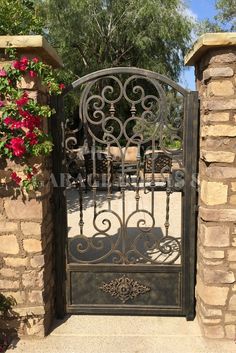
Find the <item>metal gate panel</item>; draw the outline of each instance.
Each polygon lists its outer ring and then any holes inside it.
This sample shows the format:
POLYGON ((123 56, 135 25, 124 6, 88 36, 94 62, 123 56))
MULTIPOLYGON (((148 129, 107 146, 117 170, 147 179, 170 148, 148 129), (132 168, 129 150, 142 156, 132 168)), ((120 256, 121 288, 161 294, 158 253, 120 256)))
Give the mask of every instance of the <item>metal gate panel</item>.
POLYGON ((96 313, 166 315, 181 315, 193 320, 194 314, 196 208, 196 190, 198 119, 198 93, 187 91, 174 82, 163 76, 149 71, 136 68, 112 68, 90 74, 76 81, 67 90, 66 94, 77 88, 80 99, 78 120, 72 131, 64 120, 62 102, 58 103, 59 111, 57 117, 57 134, 54 127, 54 140, 57 146, 54 161, 54 171, 59 176, 60 172, 67 172, 70 184, 55 189, 55 202, 58 207, 55 214, 57 246, 56 250, 57 262, 57 296, 62 296, 57 301, 57 312, 60 317, 66 311, 70 313, 96 313), (75 233, 66 235, 66 192, 71 198, 67 204, 69 212, 77 212, 77 225, 75 233), (178 215, 173 216, 174 200, 181 200, 181 208, 178 215), (66 266, 66 282, 63 276, 66 266), (175 234, 179 228, 181 234, 175 234), (62 163, 58 162, 58 156, 62 163))

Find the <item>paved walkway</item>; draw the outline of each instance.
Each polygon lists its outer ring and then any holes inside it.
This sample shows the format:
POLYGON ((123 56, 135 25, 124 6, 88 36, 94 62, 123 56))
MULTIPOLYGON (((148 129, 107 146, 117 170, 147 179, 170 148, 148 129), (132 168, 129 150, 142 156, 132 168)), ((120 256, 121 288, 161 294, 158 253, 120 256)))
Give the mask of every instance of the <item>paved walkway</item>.
POLYGON ((106 316, 85 316, 81 315, 68 317, 64 322, 57 322, 53 331, 46 339, 22 340, 16 343, 16 346, 8 350, 8 352, 17 353, 223 353, 236 352, 236 344, 232 341, 212 340, 204 339, 201 334, 197 321, 192 322, 188 322, 183 318, 153 317, 106 316))

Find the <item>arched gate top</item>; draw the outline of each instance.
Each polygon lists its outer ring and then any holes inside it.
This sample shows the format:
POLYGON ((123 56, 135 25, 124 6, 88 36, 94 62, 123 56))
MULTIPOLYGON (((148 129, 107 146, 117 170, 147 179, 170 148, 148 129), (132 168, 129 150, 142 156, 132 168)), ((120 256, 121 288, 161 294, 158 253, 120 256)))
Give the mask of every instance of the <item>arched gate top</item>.
POLYGON ((189 92, 189 90, 184 89, 184 88, 172 80, 165 76, 152 71, 134 67, 115 67, 113 68, 103 69, 86 75, 80 78, 75 81, 65 90, 65 94, 75 89, 81 85, 92 81, 101 78, 111 75, 116 74, 135 74, 141 76, 139 77, 144 77, 157 80, 166 84, 170 86, 180 93, 184 96, 186 96, 189 92))

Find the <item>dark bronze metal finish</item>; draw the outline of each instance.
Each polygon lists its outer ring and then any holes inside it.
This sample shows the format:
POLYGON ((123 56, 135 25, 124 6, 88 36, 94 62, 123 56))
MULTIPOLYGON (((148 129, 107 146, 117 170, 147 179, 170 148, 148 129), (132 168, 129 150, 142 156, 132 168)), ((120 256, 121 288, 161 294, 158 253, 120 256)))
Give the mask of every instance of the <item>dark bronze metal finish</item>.
MULTIPOLYGON (((65 232, 66 223, 60 220, 61 230, 56 225, 57 248, 56 252, 62 256, 57 262, 57 271, 64 273, 66 260, 67 276, 67 313, 103 313, 163 315, 181 315, 193 320, 194 314, 195 249, 196 221, 196 189, 194 182, 197 170, 198 98, 197 93, 187 91, 174 82, 163 76, 149 71, 136 68, 113 68, 99 71, 88 75, 74 82, 66 91, 83 87, 80 97, 79 118, 85 134, 83 150, 84 154, 83 180, 77 178, 77 172, 70 173, 75 181, 75 190, 78 194, 79 213, 78 226, 78 235, 66 239, 65 232), (173 222, 170 216, 171 199, 174 192, 182 193, 182 235, 173 234, 170 227, 173 222), (84 234, 84 199, 88 192, 92 194, 93 216, 91 223, 94 233, 84 234), (155 226, 160 207, 165 209, 164 230, 161 234, 155 226), (114 189, 120 191, 122 207, 120 211, 113 208, 114 189), (127 209, 127 193, 132 190, 135 207, 130 213, 127 209), (106 197, 106 206, 100 211, 98 205, 98 195, 101 189, 106 197), (155 198, 160 188, 165 192, 165 203, 158 206, 155 198), (111 235, 112 217, 120 224, 116 234, 111 235), (143 194, 148 194, 150 202, 143 207, 140 201, 143 194), (136 158, 131 162, 127 161, 127 155, 132 150, 136 158), (130 225, 136 216, 140 216, 135 227, 130 225), (114 147, 121 158, 118 162, 114 155, 114 147), (67 259, 62 255, 67 243, 67 259)), ((60 152, 60 158, 71 165, 71 155, 75 156, 77 141, 71 134, 65 137, 65 146, 58 143, 54 132, 54 143, 60 152)), ((63 209, 59 208, 55 216, 58 221, 61 216, 66 214, 65 195, 62 190, 55 190, 55 200, 61 204, 63 209)), ((57 284, 57 293, 63 293, 64 281, 62 276, 62 283, 57 284)), ((58 312, 62 312, 64 296, 58 303, 58 312)), ((60 111, 61 130, 64 134, 63 119, 60 111)), ((54 162, 54 168, 57 172, 60 162, 54 162)), ((60 282, 61 273, 56 281, 60 282)), ((78 163, 74 156, 73 163, 78 163)))
POLYGON ((122 277, 118 278, 115 279, 107 283, 104 282, 101 287, 98 288, 105 292, 110 294, 110 295, 119 299, 124 303, 131 299, 131 300, 135 298, 139 295, 143 294, 150 291, 152 289, 151 288, 144 285, 124 275, 122 277))

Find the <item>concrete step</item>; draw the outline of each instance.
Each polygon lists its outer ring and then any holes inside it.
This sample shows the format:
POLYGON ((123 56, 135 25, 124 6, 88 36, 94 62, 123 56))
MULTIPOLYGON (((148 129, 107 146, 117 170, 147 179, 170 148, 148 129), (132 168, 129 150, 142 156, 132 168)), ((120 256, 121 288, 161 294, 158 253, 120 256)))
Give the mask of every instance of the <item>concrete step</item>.
POLYGON ((15 347, 10 348, 7 352, 22 353, 223 353, 236 352, 236 346, 234 341, 210 340, 202 337, 197 321, 187 322, 185 318, 151 317, 109 316, 95 316, 76 315, 68 316, 64 321, 56 321, 53 330, 49 336, 43 339, 35 339, 21 340, 15 343, 15 347))

